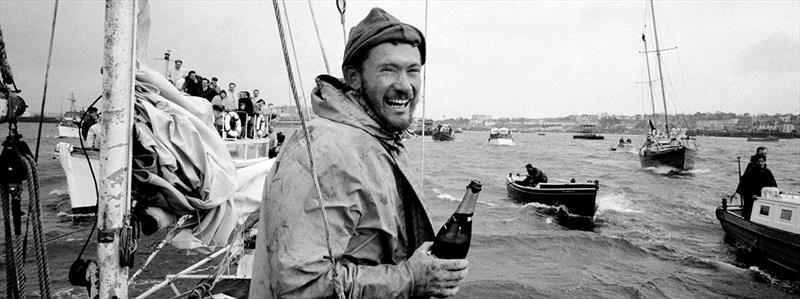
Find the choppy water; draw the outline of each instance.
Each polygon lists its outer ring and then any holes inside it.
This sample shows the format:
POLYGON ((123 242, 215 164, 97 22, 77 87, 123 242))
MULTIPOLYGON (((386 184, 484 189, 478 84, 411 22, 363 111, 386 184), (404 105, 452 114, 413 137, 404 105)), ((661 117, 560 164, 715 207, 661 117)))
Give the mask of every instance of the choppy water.
MULTIPOLYGON (((734 249, 724 241, 724 232, 713 214, 722 197, 729 197, 735 189, 738 177, 736 156, 743 156, 742 169, 759 144, 740 138, 697 138, 699 150, 694 170, 684 174, 675 174, 666 169, 641 169, 635 147, 643 141, 643 136, 623 136, 633 139, 634 147, 609 151, 621 135, 607 135, 605 141, 575 140, 568 134, 548 133, 544 137, 533 133, 515 135, 516 146, 504 147, 488 146, 486 132, 467 132, 457 135, 456 142, 425 142, 425 193, 434 224, 437 228, 455 208, 470 178, 484 182, 484 186, 474 220, 474 241, 469 255, 470 275, 459 298, 619 297, 670 298, 755 297, 798 297, 800 278, 777 277, 766 272, 733 266, 747 267, 737 261, 734 249), (523 173, 528 162, 545 171, 550 180, 599 180, 597 227, 592 232, 568 230, 557 225, 541 206, 515 204, 506 197, 505 178, 510 172, 523 173)), ((800 140, 783 140, 778 143, 764 144, 769 148, 768 165, 782 189, 800 191, 800 140)), ((407 141, 407 145, 417 166, 421 166, 419 139, 407 141)))
MULTIPOLYGON (((736 156, 743 156, 742 169, 758 144, 739 138, 698 137, 699 149, 694 171, 678 176, 665 169, 641 169, 634 147, 609 151, 620 135, 608 135, 605 141, 575 140, 568 134, 547 133, 544 137, 533 133, 515 135, 516 146, 504 147, 488 146, 486 132, 466 132, 456 135, 456 142, 433 142, 426 136, 424 164, 424 196, 434 225, 437 229, 456 207, 469 181, 476 178, 485 184, 475 216, 473 243, 469 255, 470 273, 457 298, 720 298, 724 297, 793 298, 800 296, 800 278, 784 277, 763 270, 751 269, 737 260, 734 248, 724 241, 724 233, 713 214, 722 197, 729 197, 735 188, 737 180, 736 156), (568 230, 558 225, 541 205, 519 205, 508 200, 505 187, 505 177, 511 172, 523 172, 526 163, 531 163, 546 172, 550 180, 600 180, 595 231, 568 230)), ((77 225, 61 220, 55 213, 68 207, 65 203, 66 181, 57 160, 52 159, 56 142, 54 124, 46 124, 40 154, 40 171, 48 240, 57 238, 48 248, 56 291, 70 289, 65 275, 80 246, 88 224, 77 225)), ((769 165, 781 189, 800 192, 800 140, 783 140, 778 143, 769 143, 769 165)), ((420 169, 423 163, 421 138, 406 141, 414 165, 420 169)), ((177 268, 182 255, 175 253, 159 260, 159 268, 177 268)), ((31 148, 35 147, 35 125, 22 123, 21 129, 31 148)), ((147 254, 160 240, 151 238, 140 241, 141 254, 147 254)), ((150 283, 164 275, 155 270, 142 276, 150 283)), ((35 275, 28 271, 29 290, 35 290, 35 275)), ((642 136, 623 136, 632 139, 635 146, 642 141, 642 136)), ((0 134, 6 136, 7 128, 3 125, 0 134)), ((87 253, 90 258, 95 253, 91 247, 87 253)), ((5 276, 1 275, 0 284, 5 284, 5 276)))

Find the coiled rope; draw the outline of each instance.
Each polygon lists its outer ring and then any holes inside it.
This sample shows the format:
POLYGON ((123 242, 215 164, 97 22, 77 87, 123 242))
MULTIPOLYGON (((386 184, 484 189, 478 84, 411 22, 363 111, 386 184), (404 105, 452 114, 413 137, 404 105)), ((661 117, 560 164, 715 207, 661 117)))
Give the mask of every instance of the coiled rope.
POLYGON ((17 168, 22 165, 23 169, 14 169, 13 166, 8 169, 8 173, 20 174, 24 177, 4 177, 0 186, 5 230, 7 279, 7 295, 11 298, 25 298, 27 280, 24 273, 27 233, 30 228, 33 232, 34 251, 37 264, 37 276, 39 284, 40 296, 46 298, 51 298, 51 290, 44 237, 41 219, 41 207, 38 177, 38 170, 35 159, 26 144, 19 139, 23 137, 17 133, 16 124, 12 124, 9 136, 3 144, 3 159, 18 161, 17 168), (22 188, 23 184, 27 185, 29 198, 27 223, 24 236, 22 237, 19 207, 22 199, 22 188), (12 216, 15 229, 13 235, 11 230, 12 224, 12 216))
MULTIPOLYGON (((342 284, 338 279, 339 277, 330 239, 328 220, 323 201, 315 166, 310 135, 303 114, 302 109, 298 109, 301 124, 306 142, 311 172, 315 188, 317 192, 317 199, 323 222, 325 231, 325 237, 327 245, 328 257, 331 263, 332 279, 337 296, 341 299, 345 298, 342 284)), ((295 83, 282 23, 280 9, 277 0, 273 0, 273 6, 275 13, 287 71, 294 99, 299 108, 300 102, 295 83)))

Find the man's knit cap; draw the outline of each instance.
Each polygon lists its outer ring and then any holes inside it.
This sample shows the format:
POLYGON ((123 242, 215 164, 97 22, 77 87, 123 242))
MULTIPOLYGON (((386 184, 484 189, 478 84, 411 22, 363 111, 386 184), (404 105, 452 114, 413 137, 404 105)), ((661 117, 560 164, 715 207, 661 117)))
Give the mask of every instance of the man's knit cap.
POLYGON ((344 53, 343 63, 342 66, 353 65, 364 61, 354 61, 354 59, 361 57, 367 53, 371 48, 385 42, 395 41, 408 43, 416 46, 420 53, 421 62, 424 66, 425 60, 426 48, 425 39, 422 32, 414 26, 404 23, 380 8, 373 8, 365 18, 350 30, 348 41, 344 53))

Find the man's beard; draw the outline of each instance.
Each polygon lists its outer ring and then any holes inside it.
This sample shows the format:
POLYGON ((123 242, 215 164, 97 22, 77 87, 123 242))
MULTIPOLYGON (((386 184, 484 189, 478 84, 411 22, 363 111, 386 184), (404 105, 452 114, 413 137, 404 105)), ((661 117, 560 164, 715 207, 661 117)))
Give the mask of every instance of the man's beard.
POLYGON ((409 115, 407 119, 404 119, 399 122, 394 122, 388 117, 380 113, 379 107, 375 107, 376 103, 383 103, 384 99, 382 98, 378 101, 374 101, 370 97, 366 90, 366 86, 363 84, 359 92, 363 100, 371 111, 374 118, 378 121, 382 128, 392 133, 401 132, 407 129, 411 124, 411 120, 415 107, 415 101, 411 95, 404 93, 395 96, 409 99, 409 115))

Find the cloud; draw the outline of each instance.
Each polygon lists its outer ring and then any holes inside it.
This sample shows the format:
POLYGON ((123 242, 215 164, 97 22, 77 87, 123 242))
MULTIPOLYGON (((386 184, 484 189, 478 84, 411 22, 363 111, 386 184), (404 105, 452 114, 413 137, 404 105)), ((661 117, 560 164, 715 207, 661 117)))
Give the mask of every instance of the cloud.
POLYGON ((782 33, 773 33, 765 39, 751 45, 743 50, 739 56, 739 71, 747 74, 762 73, 778 74, 789 73, 797 73, 800 69, 800 41, 797 37, 793 37, 782 33))

